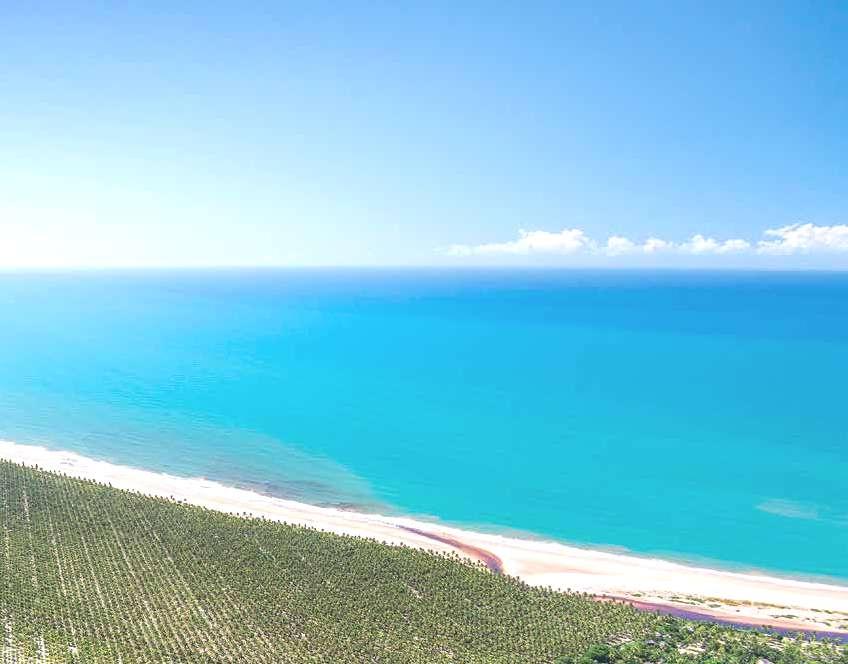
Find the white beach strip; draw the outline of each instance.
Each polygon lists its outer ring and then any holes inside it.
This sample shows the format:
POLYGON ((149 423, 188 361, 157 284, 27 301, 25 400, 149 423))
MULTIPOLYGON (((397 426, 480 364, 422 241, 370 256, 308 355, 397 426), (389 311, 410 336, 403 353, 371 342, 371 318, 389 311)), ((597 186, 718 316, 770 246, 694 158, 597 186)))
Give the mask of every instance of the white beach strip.
POLYGON ((248 515, 393 543, 439 551, 455 551, 479 558, 475 553, 489 554, 499 560, 504 572, 535 585, 633 599, 642 602, 676 605, 715 616, 781 626, 813 628, 830 631, 848 631, 848 586, 710 569, 652 558, 593 550, 557 543, 482 533, 404 517, 393 517, 320 507, 273 497, 203 479, 179 477, 95 460, 70 452, 0 441, 0 458, 149 495, 162 496, 229 513, 248 515), (702 598, 702 603, 691 604, 694 598, 702 598))

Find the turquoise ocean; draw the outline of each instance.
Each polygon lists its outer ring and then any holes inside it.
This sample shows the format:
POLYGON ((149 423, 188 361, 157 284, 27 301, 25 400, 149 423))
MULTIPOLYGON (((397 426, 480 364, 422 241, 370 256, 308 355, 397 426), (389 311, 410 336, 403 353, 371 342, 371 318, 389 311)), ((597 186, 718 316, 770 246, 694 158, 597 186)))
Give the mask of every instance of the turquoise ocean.
POLYGON ((0 438, 61 449, 129 465, 216 480, 302 501, 435 518, 449 523, 741 569, 848 580, 848 275, 836 273, 354 270, 290 270, 10 272, 0 274, 0 438))

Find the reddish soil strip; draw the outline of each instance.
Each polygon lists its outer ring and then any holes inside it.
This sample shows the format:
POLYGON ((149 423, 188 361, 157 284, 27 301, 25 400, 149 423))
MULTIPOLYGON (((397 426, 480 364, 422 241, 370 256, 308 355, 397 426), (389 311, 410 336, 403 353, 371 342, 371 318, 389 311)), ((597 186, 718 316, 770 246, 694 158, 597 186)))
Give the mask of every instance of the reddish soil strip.
POLYGON ((466 544, 456 539, 434 533, 432 533, 408 526, 398 525, 397 527, 401 529, 448 545, 466 554, 471 557, 484 562, 487 568, 491 571, 499 574, 503 573, 503 564, 500 558, 487 550, 481 548, 466 544))
POLYGON ((762 619, 729 616, 705 609, 701 610, 657 603, 640 601, 628 598, 605 595, 594 597, 599 601, 614 602, 628 604, 638 609, 693 620, 709 622, 721 625, 746 629, 764 629, 786 635, 792 635, 803 634, 821 639, 826 638, 848 644, 848 632, 838 631, 826 631, 800 625, 788 626, 762 619))

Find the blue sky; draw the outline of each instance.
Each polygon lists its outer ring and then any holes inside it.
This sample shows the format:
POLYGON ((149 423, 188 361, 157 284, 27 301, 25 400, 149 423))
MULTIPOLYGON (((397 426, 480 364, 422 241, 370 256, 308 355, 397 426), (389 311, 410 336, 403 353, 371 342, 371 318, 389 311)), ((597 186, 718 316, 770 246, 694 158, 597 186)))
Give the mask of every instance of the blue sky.
POLYGON ((318 2, 286 3, 13 3, 0 9, 0 266, 63 265, 674 265, 848 268, 848 5, 842 2, 751 2, 492 3, 318 2))

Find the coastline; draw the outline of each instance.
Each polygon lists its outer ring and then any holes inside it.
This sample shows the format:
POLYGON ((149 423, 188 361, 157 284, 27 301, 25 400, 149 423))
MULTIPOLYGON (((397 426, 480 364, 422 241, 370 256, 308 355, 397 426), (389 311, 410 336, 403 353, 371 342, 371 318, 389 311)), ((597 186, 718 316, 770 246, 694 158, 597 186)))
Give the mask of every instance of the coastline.
POLYGON ((236 515, 262 517, 336 533, 370 538, 390 544, 454 553, 483 562, 490 570, 515 576, 529 584, 587 593, 607 601, 625 601, 643 609, 685 613, 689 616, 744 625, 826 633, 831 636, 848 638, 848 586, 747 573, 718 570, 659 559, 587 549, 551 541, 519 538, 480 532, 399 516, 388 516, 312 505, 270 496, 200 478, 179 477, 88 458, 75 453, 0 441, 0 458, 141 493, 165 497, 236 515))

